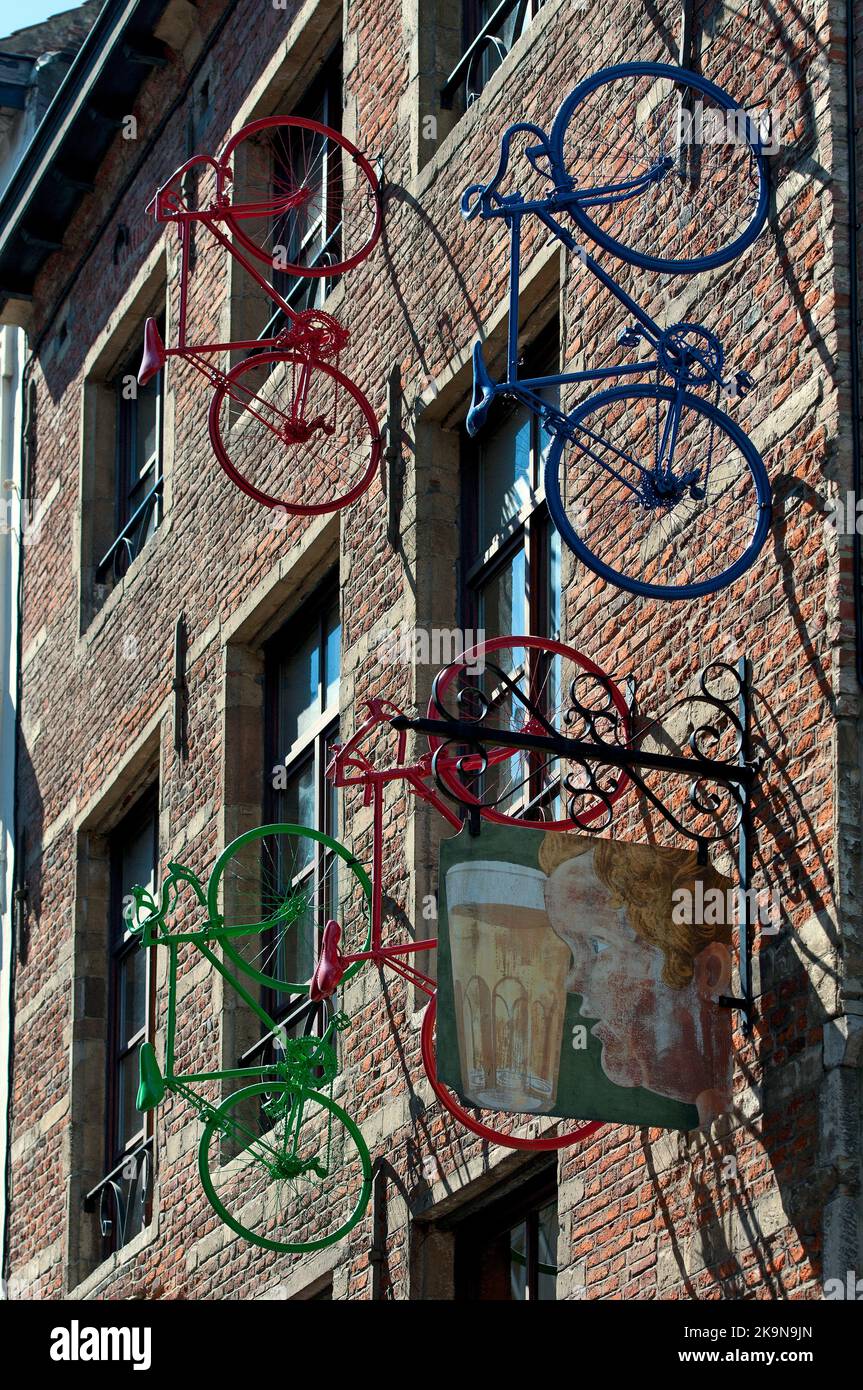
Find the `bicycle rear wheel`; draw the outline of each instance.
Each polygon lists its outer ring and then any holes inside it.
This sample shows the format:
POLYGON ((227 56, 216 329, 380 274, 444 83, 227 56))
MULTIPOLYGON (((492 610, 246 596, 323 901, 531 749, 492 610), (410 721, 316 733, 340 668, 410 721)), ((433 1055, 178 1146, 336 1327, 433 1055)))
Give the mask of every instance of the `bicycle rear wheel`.
POLYGON ((378 178, 368 160, 340 133, 312 119, 292 116, 275 116, 252 121, 231 138, 219 156, 219 192, 230 200, 224 218, 240 245, 284 275, 318 278, 338 275, 358 264, 373 248, 381 232, 381 210, 378 178), (350 186, 350 170, 356 170, 356 185, 350 186))
POLYGON ((607 251, 642 268, 671 273, 697 273, 728 262, 745 250, 761 232, 767 216, 768 182, 763 145, 773 134, 760 131, 757 121, 721 89, 699 75, 666 63, 625 63, 599 71, 577 86, 561 105, 551 129, 550 145, 561 174, 572 182, 573 202, 564 194, 566 209, 584 232, 607 251))
POLYGON ((562 1134, 532 1138, 515 1135, 511 1131, 519 1122, 519 1117, 510 1113, 466 1108, 455 1091, 438 1079, 435 1058, 436 997, 432 997, 423 1016, 421 1039, 423 1065, 435 1095, 442 1106, 468 1130, 489 1142, 508 1148, 539 1151, 554 1151, 584 1141, 604 1126, 602 1122, 596 1120, 576 1122, 561 1119, 560 1123, 569 1126, 575 1123, 576 1128, 567 1130, 562 1134))
POLYGON ((556 733, 572 739, 598 738, 625 746, 629 739, 629 708, 620 690, 590 659, 560 642, 536 636, 506 636, 478 644, 437 674, 427 716, 440 721, 441 733, 429 736, 435 771, 444 790, 463 805, 480 807, 484 818, 498 824, 516 824, 553 829, 573 829, 601 819, 597 829, 610 822, 611 807, 630 782, 624 771, 591 767, 575 759, 494 744, 493 727, 545 736, 556 733), (477 732, 486 752, 487 764, 465 744, 453 743, 447 736, 447 719, 487 724, 477 732))
MULTIPOLYGON (((206 890, 209 917, 224 919, 219 934, 225 957, 251 978, 268 987, 290 994, 306 994, 317 958, 320 932, 329 918, 337 919, 342 927, 342 947, 346 953, 369 950, 371 929, 371 883, 364 869, 343 845, 318 830, 287 824, 259 826, 231 842, 217 859, 206 890)), ((350 978, 362 965, 359 961, 347 969, 343 978, 350 978)))
POLYGON ((244 359, 231 370, 213 393, 209 415, 209 429, 213 449, 224 471, 239 488, 261 504, 294 515, 322 514, 341 509, 356 500, 370 486, 380 459, 381 445, 379 426, 368 401, 356 385, 327 362, 309 360, 301 354, 269 351, 244 359))
POLYGON ((684 392, 679 400, 673 388, 646 384, 616 387, 589 398, 568 417, 568 430, 557 435, 546 460, 545 489, 550 515, 561 536, 583 562, 604 579, 629 592, 666 600, 689 599, 715 592, 737 580, 755 560, 766 539, 770 521, 770 486, 764 466, 751 440, 728 416, 694 394, 684 392), (651 474, 661 456, 669 410, 680 410, 671 460, 676 477, 693 470, 700 498, 687 493, 678 500, 650 498, 651 474))
POLYGON ((199 1174, 208 1200, 222 1221, 247 1241, 273 1251, 295 1253, 323 1248, 345 1237, 363 1216, 371 1191, 371 1163, 368 1149, 355 1122, 330 1098, 315 1091, 295 1095, 284 1082, 256 1083, 231 1095, 206 1122, 199 1146, 199 1174))

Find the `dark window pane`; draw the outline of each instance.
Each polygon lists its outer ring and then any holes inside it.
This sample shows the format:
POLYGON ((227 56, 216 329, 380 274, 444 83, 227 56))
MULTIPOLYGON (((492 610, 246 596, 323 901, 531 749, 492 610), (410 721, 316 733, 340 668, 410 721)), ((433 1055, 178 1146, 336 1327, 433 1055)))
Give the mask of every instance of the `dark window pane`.
POLYGON ((546 528, 547 572, 546 588, 547 598, 547 612, 546 629, 549 635, 559 634, 561 630, 562 565, 561 538, 556 528, 549 524, 546 528))
POLYGON ((120 1111, 118 1118, 118 1151, 122 1152, 137 1135, 143 1131, 144 1121, 135 1104, 138 1086, 138 1054, 135 1049, 119 1061, 119 1076, 118 1095, 120 1111))
POLYGON ((510 1231, 510 1277, 511 1299, 516 1300, 522 1300, 526 1298, 528 1282, 528 1245, 527 1226, 526 1222, 521 1222, 510 1231))
POLYGON ((526 633, 529 625, 527 609, 525 552, 522 548, 484 584, 479 594, 479 627, 484 630, 486 638, 526 633))
POLYGON ((539 1211, 537 1219, 537 1300, 552 1301, 556 1299, 557 1248, 558 1232, 558 1215, 557 1202, 552 1202, 539 1211))
POLYGON ((279 702, 278 729, 280 745, 276 755, 284 759, 292 749, 313 727, 320 709, 320 637, 316 626, 281 667, 279 675, 279 702))
POLYGON ((145 1028, 146 1016, 147 953, 135 944, 119 964, 119 990, 121 1005, 119 1035, 119 1041, 121 1048, 145 1028))
MULTIPOLYGON (((124 914, 128 909, 131 899, 131 890, 136 884, 154 891, 157 867, 155 860, 155 830, 153 817, 147 817, 126 839, 117 845, 117 861, 119 898, 124 914)), ((127 928, 124 920, 119 925, 120 932, 127 928)))
MULTIPOLYGON (((303 826, 315 827, 315 770, 313 761, 309 761, 292 777, 288 780, 284 798, 285 817, 288 823, 303 826)), ((302 845, 296 848, 298 859, 301 864, 311 858, 314 841, 304 839, 302 845)))
POLYGON ((338 690, 340 674, 340 649, 341 631, 337 605, 335 605, 325 620, 324 631, 324 708, 328 709, 338 705, 338 690))
POLYGON ((135 411, 135 449, 132 479, 133 487, 151 471, 156 455, 158 435, 158 411, 159 405, 158 378, 154 378, 145 387, 138 387, 137 407, 135 411))

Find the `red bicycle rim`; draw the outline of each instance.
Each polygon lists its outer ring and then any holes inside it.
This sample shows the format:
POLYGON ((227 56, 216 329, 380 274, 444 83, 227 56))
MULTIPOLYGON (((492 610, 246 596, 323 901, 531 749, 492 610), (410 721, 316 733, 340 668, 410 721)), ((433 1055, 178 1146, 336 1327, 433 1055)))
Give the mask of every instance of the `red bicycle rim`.
POLYGON ((499 1132, 477 1120, 471 1115, 437 1078, 433 1036, 436 1013, 436 996, 432 996, 424 1014, 421 1033, 421 1044, 423 1065, 436 1097, 447 1111, 469 1130, 489 1142, 508 1148, 545 1151, 560 1149, 584 1140, 603 1127, 603 1121, 586 1121, 576 1132, 550 1137, 527 1139, 499 1132))
MULTIPOLYGON (((550 652, 570 659, 580 671, 608 679, 596 664, 575 650, 555 640, 534 636, 506 636, 480 643, 463 654, 446 668, 440 693, 444 695, 463 665, 474 665, 477 659, 506 648, 517 647, 550 652)), ((588 823, 607 810, 605 802, 598 801, 576 817, 540 822, 509 815, 486 806, 474 796, 455 772, 448 769, 443 760, 439 770, 440 781, 456 800, 481 807, 481 815, 488 821, 498 824, 518 824, 548 830, 575 829, 588 823)), ((609 680, 609 689, 615 708, 622 719, 627 742, 629 738, 629 707, 617 686, 609 680)), ((629 776, 622 771, 615 790, 607 796, 612 804, 622 795, 629 783, 629 776)), ((490 749, 488 754, 490 763, 503 761, 512 754, 508 749, 490 749)), ((428 718, 443 720, 432 695, 428 708, 428 718)), ((433 754, 446 740, 429 734, 429 745, 433 754)))
MULTIPOLYGON (((273 351, 258 354, 239 363, 227 374, 225 381, 218 386, 212 398, 209 413, 209 431, 213 449, 221 466, 237 487, 262 505, 279 508, 290 515, 317 515, 339 510, 355 501, 370 485, 380 460, 381 444, 378 422, 367 399, 356 385, 330 364, 316 361, 312 364, 314 369, 325 372, 353 397, 363 414, 369 427, 371 448, 369 460, 360 478, 348 491, 331 501, 305 504, 288 502, 282 498, 262 491, 243 476, 231 461, 221 435, 220 419, 222 403, 234 382, 246 371, 277 362, 293 363, 297 360, 295 354, 273 351)), ((274 432, 274 443, 280 443, 289 459, 290 445, 284 444, 274 432)))

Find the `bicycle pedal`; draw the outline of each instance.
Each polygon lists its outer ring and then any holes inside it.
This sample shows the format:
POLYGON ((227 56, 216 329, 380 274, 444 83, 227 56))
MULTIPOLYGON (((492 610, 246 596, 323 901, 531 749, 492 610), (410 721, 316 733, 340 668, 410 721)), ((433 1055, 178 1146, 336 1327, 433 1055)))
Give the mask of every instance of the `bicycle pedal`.
POLYGON ((753 390, 756 386, 756 382, 753 376, 749 372, 741 371, 735 375, 736 393, 738 397, 743 397, 753 390))
POLYGON ((640 335, 637 327, 630 327, 622 330, 618 335, 617 340, 618 346, 632 348, 638 345, 640 335))

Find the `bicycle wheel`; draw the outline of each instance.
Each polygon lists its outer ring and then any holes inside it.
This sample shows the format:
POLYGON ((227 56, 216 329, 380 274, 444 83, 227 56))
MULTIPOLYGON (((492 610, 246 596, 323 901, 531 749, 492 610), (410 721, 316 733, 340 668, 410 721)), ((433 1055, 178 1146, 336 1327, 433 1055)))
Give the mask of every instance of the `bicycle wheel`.
MULTIPOLYGON (((342 926, 342 946, 346 953, 369 949, 371 929, 371 883, 364 869, 343 845, 318 830, 287 824, 259 826, 236 839, 219 855, 207 886, 207 903, 210 919, 223 918, 218 934, 226 957, 257 982, 286 993, 307 993, 315 964, 320 933, 329 917, 336 918, 342 926)), ((345 978, 350 978, 362 964, 358 962, 346 969, 345 978)))
POLYGON ((581 560, 604 579, 633 594, 669 600, 695 598, 732 584, 755 560, 766 539, 770 522, 770 486, 764 466, 751 440, 728 416, 696 395, 666 387, 646 384, 616 387, 589 398, 568 417, 567 430, 556 436, 546 460, 545 489, 550 515, 561 536, 581 560), (657 495, 654 471, 660 455, 678 478, 691 473, 698 497, 687 486, 664 497, 657 495), (675 419, 676 433, 670 453, 664 443, 675 419))
POLYGON ((256 1083, 229 1096, 206 1122, 199 1145, 199 1172, 206 1196, 219 1217, 240 1236, 258 1246, 275 1251, 294 1253, 319 1249, 341 1240, 361 1220, 371 1193, 371 1163, 368 1149, 355 1122, 331 1098, 316 1092, 305 1092, 301 1098, 282 1082, 256 1083))
POLYGON ((621 64, 599 71, 577 86, 561 105, 553 123, 549 143, 563 183, 563 205, 583 231, 607 251, 636 266, 663 272, 697 273, 732 260, 755 240, 767 219, 768 183, 762 136, 757 121, 713 83, 685 69, 664 63, 621 64))
POLYGON ((297 516, 333 512, 354 502, 370 485, 381 457, 380 428, 368 401, 356 385, 327 362, 311 362, 301 354, 272 351, 244 359, 227 374, 213 393, 209 415, 209 430, 213 449, 224 471, 241 490, 262 504, 297 516))
MULTIPOLYGON (((424 1068, 436 1097, 443 1107, 471 1132, 490 1142, 507 1148, 544 1151, 560 1149, 585 1140, 603 1126, 602 1121, 586 1121, 578 1123, 578 1127, 563 1134, 533 1138, 520 1137, 509 1132, 519 1118, 505 1112, 470 1110, 465 1107, 454 1091, 438 1079, 436 1070, 434 1036, 437 998, 433 995, 424 1013, 421 1032, 421 1048, 424 1068), (479 1114, 485 1115, 488 1119, 480 1119, 479 1114)), ((572 1121, 560 1121, 567 1124, 572 1121)))
POLYGON ((378 177, 368 160, 342 134, 312 119, 290 116, 274 116, 253 121, 231 137, 219 157, 218 187, 220 198, 228 200, 224 215, 227 224, 244 249, 282 273, 306 277, 326 277, 343 273, 368 256, 381 232, 381 208, 378 177), (345 175, 352 166, 356 171, 357 187, 350 187, 345 175))
POLYGON ((527 751, 494 744, 493 727, 547 736, 556 733, 575 739, 597 738, 625 747, 629 740, 629 709, 621 692, 588 657, 559 642, 535 636, 506 636, 478 644, 441 671, 435 680, 427 717, 441 721, 441 736, 429 735, 435 771, 444 790, 463 805, 479 806, 485 819, 500 824, 518 824, 553 829, 573 829, 602 817, 608 825, 612 806, 628 785, 629 777, 618 769, 596 767, 541 751, 527 751), (446 737, 446 720, 488 721, 489 727, 479 734, 486 752, 486 763, 466 744, 454 744, 446 737))

